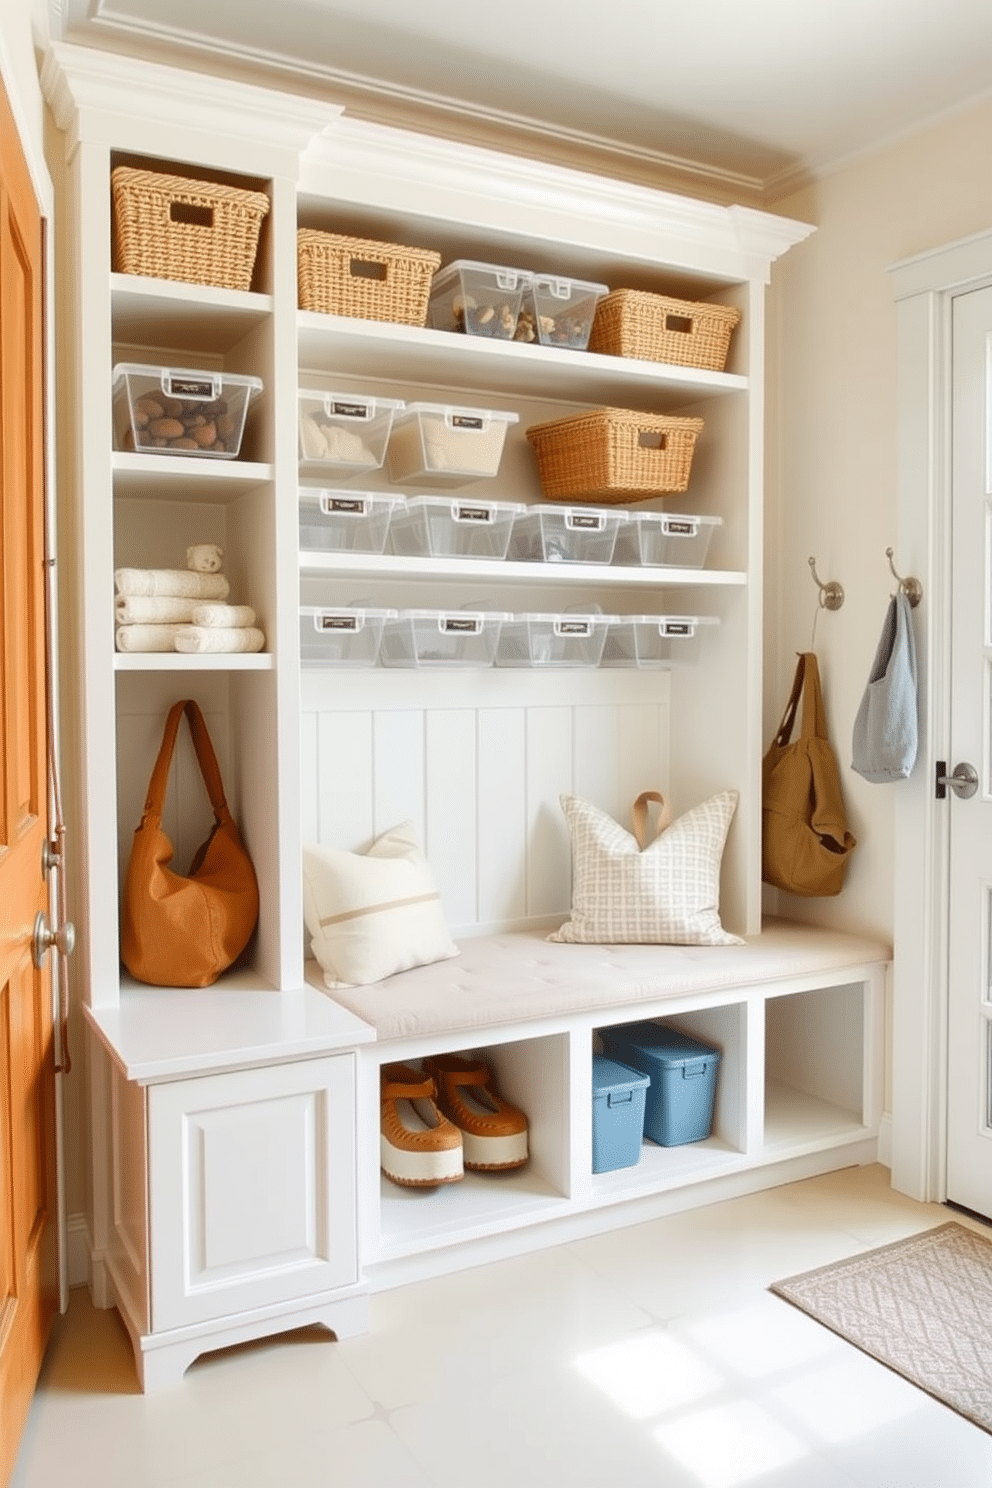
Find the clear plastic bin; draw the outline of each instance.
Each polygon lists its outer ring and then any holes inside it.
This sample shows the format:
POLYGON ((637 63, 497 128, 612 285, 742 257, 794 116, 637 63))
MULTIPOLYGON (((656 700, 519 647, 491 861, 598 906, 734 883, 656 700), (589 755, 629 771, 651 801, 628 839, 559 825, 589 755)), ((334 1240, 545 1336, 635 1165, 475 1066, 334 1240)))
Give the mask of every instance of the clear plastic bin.
POLYGON ((232 459, 239 455, 249 405, 263 388, 258 377, 236 376, 207 370, 181 369, 122 363, 113 367, 113 414, 115 449, 142 453, 232 459))
POLYGON ((457 332, 493 339, 509 340, 514 337, 523 294, 531 276, 527 270, 466 260, 458 260, 436 273, 432 284, 428 309, 428 324, 433 329, 457 332))
POLYGON ((515 515, 524 508, 517 503, 475 502, 446 497, 418 496, 403 502, 394 510, 389 537, 392 553, 400 555, 441 556, 460 556, 500 559, 505 558, 515 515))
POLYGON ((302 551, 351 551, 379 554, 384 553, 391 513, 400 498, 387 494, 335 490, 301 489, 299 493, 299 543, 302 551))
POLYGON ((591 613, 566 613, 555 614, 512 614, 504 623, 500 632, 496 655, 496 666, 503 668, 594 668, 599 665, 607 633, 617 617, 591 613))
POLYGON ((502 624, 509 618, 504 612, 460 610, 444 612, 431 610, 408 610, 399 612, 385 622, 379 656, 381 666, 398 668, 433 669, 484 668, 492 666, 502 624))
POLYGON ((613 561, 619 565, 644 566, 670 566, 700 568, 704 566, 713 534, 722 524, 722 518, 709 516, 669 514, 659 512, 639 511, 629 513, 629 521, 618 537, 613 561))
POLYGON ((707 628, 719 624, 716 616, 676 616, 638 615, 616 617, 611 625, 603 647, 601 666, 615 668, 667 668, 695 664, 698 660, 703 637, 707 628))
POLYGON ((579 350, 587 349, 597 304, 610 291, 606 285, 545 274, 533 274, 525 287, 515 334, 515 340, 579 350))
POLYGON ((301 472, 320 477, 365 474, 382 467, 395 412, 405 407, 402 401, 348 393, 300 390, 298 398, 299 412, 299 459, 301 472))
POLYGON ((308 666, 373 667, 377 664, 384 623, 397 612, 391 610, 343 606, 338 608, 300 607, 300 649, 301 663, 308 666))
POLYGON ((575 507, 548 504, 528 507, 516 517, 507 556, 515 560, 553 562, 557 561, 608 564, 612 561, 619 533, 628 520, 628 513, 611 508, 575 507))
POLYGON ((407 404, 396 416, 388 446, 389 477, 396 483, 415 483, 429 486, 462 485, 483 478, 495 476, 498 472, 508 428, 520 420, 516 413, 424 403, 407 404))

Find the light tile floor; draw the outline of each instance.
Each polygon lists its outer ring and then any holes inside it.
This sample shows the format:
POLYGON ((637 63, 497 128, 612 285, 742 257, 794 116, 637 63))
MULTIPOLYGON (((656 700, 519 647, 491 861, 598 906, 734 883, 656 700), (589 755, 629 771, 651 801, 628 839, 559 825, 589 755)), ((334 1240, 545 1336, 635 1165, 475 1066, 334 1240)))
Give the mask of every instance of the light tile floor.
POLYGON ((58 1321, 15 1471, 12 1488, 382 1488, 821 1488, 992 1488, 992 1438, 768 1292, 770 1282, 957 1217, 941 1206, 916 1204, 891 1192, 885 1167, 855 1168, 374 1296, 370 1334, 338 1343, 316 1328, 205 1357, 192 1366, 178 1386, 150 1396, 139 1395, 127 1337, 116 1313, 94 1311, 84 1290, 74 1290, 68 1315, 58 1321))

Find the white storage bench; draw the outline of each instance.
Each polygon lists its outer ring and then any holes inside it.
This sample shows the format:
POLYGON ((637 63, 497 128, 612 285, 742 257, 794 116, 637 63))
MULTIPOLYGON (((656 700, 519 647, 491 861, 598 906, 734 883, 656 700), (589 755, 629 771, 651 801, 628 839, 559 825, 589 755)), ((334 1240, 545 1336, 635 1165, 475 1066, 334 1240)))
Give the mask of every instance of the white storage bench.
MULTIPOLYGON (((361 1266, 373 1288, 381 1288, 839 1167, 875 1160, 882 1107, 884 989, 891 948, 872 938, 777 921, 739 947, 579 946, 547 942, 543 932, 511 933, 465 940, 459 957, 397 975, 372 986, 337 989, 327 994, 376 1030, 376 1041, 359 1050, 358 1162, 361 1266), (382 1064, 447 1051, 475 1052, 491 1062, 504 1095, 527 1112, 531 1126, 531 1161, 525 1168, 502 1174, 468 1174, 464 1181, 435 1190, 402 1189, 380 1176, 378 1156, 379 1069, 382 1064), (721 1049, 712 1136, 700 1143, 665 1149, 645 1140, 637 1165, 603 1174, 592 1173, 592 1057, 601 1028, 645 1018, 663 1019, 721 1049)), ((308 978, 322 987, 321 968, 309 962, 308 978)))

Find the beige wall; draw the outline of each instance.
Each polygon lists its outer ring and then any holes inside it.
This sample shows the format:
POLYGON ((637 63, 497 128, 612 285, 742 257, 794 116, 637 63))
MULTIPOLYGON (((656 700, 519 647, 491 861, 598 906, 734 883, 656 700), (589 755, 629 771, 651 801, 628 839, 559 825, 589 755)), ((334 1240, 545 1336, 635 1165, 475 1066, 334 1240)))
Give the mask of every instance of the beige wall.
MULTIPOLYGON (((776 202, 773 210, 817 224, 817 231, 776 265, 770 297, 770 319, 766 534, 765 738, 769 740, 782 713, 798 651, 810 649, 814 623, 832 741, 838 756, 851 830, 859 840, 842 894, 835 899, 781 900, 781 912, 816 922, 891 935, 893 920, 893 810, 899 784, 870 785, 850 769, 851 729, 872 661, 889 594, 895 588, 884 549, 892 545, 899 573, 914 574, 920 555, 901 547, 897 528, 895 342, 896 316, 887 269, 894 262, 992 226, 992 99, 836 171, 808 190, 776 202), (813 555, 821 580, 836 579, 845 587, 845 604, 836 612, 820 609, 807 558, 813 555)), ((914 613, 918 636, 927 622, 927 595, 914 613)))

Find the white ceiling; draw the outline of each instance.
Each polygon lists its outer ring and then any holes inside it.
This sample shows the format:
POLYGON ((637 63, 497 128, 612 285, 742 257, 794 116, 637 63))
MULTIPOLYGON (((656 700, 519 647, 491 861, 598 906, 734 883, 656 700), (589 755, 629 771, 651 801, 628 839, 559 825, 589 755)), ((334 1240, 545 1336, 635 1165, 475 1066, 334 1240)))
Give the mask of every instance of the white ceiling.
POLYGON ((452 128, 469 123, 523 129, 580 148, 612 151, 618 144, 644 165, 692 165, 730 190, 770 191, 992 92, 992 0, 604 0, 593 7, 573 0, 147 0, 50 0, 53 30, 62 39, 254 77, 261 75, 334 98, 377 100, 383 110, 425 104, 452 128))

